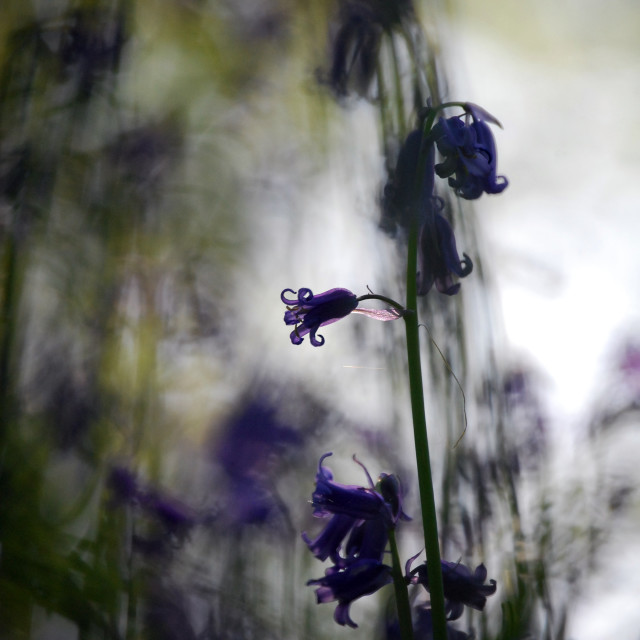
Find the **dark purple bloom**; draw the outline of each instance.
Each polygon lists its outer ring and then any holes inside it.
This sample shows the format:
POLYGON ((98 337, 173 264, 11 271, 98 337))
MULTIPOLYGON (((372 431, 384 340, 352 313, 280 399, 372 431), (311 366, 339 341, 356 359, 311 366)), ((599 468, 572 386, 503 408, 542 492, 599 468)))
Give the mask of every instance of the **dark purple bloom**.
POLYGON ((123 10, 115 13, 97 9, 78 9, 71 12, 67 19, 66 27, 61 34, 60 56, 65 74, 69 76, 76 75, 80 98, 90 98, 98 81, 108 73, 117 71, 127 37, 126 15, 123 10))
POLYGON ((286 325, 296 325, 290 336, 292 343, 297 345, 302 343, 305 335, 310 334, 310 339, 313 346, 322 346, 324 342, 324 337, 316 335, 319 328, 332 323, 352 313, 361 314, 380 321, 390 321, 399 319, 404 315, 398 303, 393 303, 393 307, 382 309, 375 309, 357 308, 360 301, 364 299, 380 299, 389 302, 389 299, 373 294, 368 294, 358 299, 350 290, 337 288, 315 296, 310 289, 304 288, 296 292, 290 289, 285 289, 281 294, 281 300, 288 306, 283 319, 286 325), (288 292, 297 295, 297 299, 289 299, 284 295, 288 292))
POLYGON ((393 220, 399 226, 407 229, 413 216, 419 215, 422 221, 430 206, 434 188, 434 168, 435 152, 433 143, 427 138, 423 138, 422 129, 416 129, 408 135, 399 153, 396 168, 385 187, 383 204, 385 224, 393 220), (425 163, 421 179, 419 202, 416 202, 418 172, 420 168, 420 161, 424 151, 424 163, 425 163), (424 148, 424 144, 428 144, 428 148, 424 148))
POLYGON ((234 528, 250 525, 264 525, 272 522, 281 513, 286 512, 286 508, 263 481, 248 477, 231 481, 226 493, 225 505, 219 518, 225 525, 230 525, 234 528))
POLYGON ((418 295, 425 295, 435 283, 437 289, 441 294, 452 295, 457 294, 460 288, 460 283, 455 283, 452 276, 465 277, 471 273, 473 266, 472 262, 468 255, 464 253, 461 260, 458 254, 454 232, 446 218, 437 212, 428 217, 423 225, 420 233, 419 256, 418 295))
MULTIPOLYGON (((484 584, 487 576, 487 571, 484 565, 480 564, 473 573, 465 564, 441 561, 444 592, 448 620, 456 620, 462 615, 465 605, 482 612, 486 603, 487 596, 493 595, 497 589, 495 580, 490 580, 488 585, 484 584)), ((425 563, 410 572, 412 582, 421 584, 429 591, 429 582, 427 564, 425 563)))
POLYGON ((385 32, 389 33, 401 24, 402 17, 413 10, 410 0, 391 2, 375 0, 342 0, 341 5, 340 25, 331 45, 331 66, 328 74, 320 74, 320 81, 329 85, 339 99, 353 93, 367 98, 374 77, 382 38, 385 32))
POLYGON ((352 89, 357 95, 366 96, 375 73, 379 48, 383 31, 380 25, 375 21, 375 15, 367 6, 347 4, 343 9, 342 23, 333 42, 331 67, 326 81, 333 90, 338 98, 346 97, 352 89))
POLYGON ((114 466, 111 470, 107 479, 107 485, 111 493, 111 506, 128 504, 133 506, 144 519, 149 535, 144 537, 137 536, 138 548, 143 551, 163 552, 169 544, 175 546, 184 542, 191 530, 200 520, 198 514, 183 502, 140 483, 134 473, 122 466, 114 466))
POLYGON ((324 517, 335 514, 344 514, 356 519, 376 519, 387 510, 384 500, 381 495, 372 489, 353 485, 345 485, 333 481, 333 475, 329 469, 322 466, 322 461, 333 454, 329 453, 323 455, 319 462, 316 478, 316 487, 312 495, 312 502, 314 509, 314 514, 318 517, 324 517))
POLYGON ((285 325, 296 325, 290 336, 292 344, 302 344, 304 336, 310 334, 310 340, 313 346, 322 346, 325 341, 322 335, 316 335, 319 328, 332 323, 350 314, 358 305, 357 296, 347 289, 336 288, 315 296, 309 288, 303 288, 296 292, 290 289, 283 290, 281 297, 282 302, 288 306, 284 316, 285 325), (290 299, 284 295, 289 291, 298 298, 290 299))
POLYGON ((358 523, 358 519, 348 515, 342 514, 336 514, 330 518, 328 523, 320 534, 315 540, 311 540, 304 531, 301 536, 315 557, 322 561, 330 557, 334 564, 338 565, 342 563, 339 553, 343 540, 347 537, 353 528, 358 523))
POLYGON ((188 506, 174 498, 153 491, 143 495, 142 494, 141 503, 143 510, 159 524, 168 535, 181 542, 187 537, 191 529, 196 523, 197 520, 196 515, 188 506))
POLYGON ((460 197, 471 200, 479 198, 483 193, 494 194, 500 193, 509 185, 505 176, 497 176, 497 155, 494 138, 487 121, 500 124, 495 118, 477 106, 469 103, 466 106, 467 115, 463 116, 456 116, 449 118, 440 118, 429 134, 443 157, 443 161, 435 166, 435 171, 439 177, 447 178, 450 185, 460 197))
POLYGON ((315 580, 308 581, 306 585, 319 585, 315 592, 319 604, 338 600, 338 605, 334 614, 335 621, 342 626, 347 625, 356 629, 357 625, 349 616, 349 607, 353 601, 363 596, 371 594, 392 581, 390 567, 372 559, 358 559, 343 569, 331 568, 327 570, 325 577, 315 580))
POLYGON ((250 395, 241 398, 238 408, 226 421, 213 447, 212 456, 215 462, 224 472, 226 490, 221 492, 226 495, 220 519, 234 527, 252 524, 267 524, 286 509, 273 490, 274 461, 281 458, 289 449, 300 446, 302 439, 299 432, 284 422, 275 409, 275 398, 271 399, 265 389, 257 390, 254 386, 250 395))
POLYGON ((138 501, 139 496, 138 483, 135 474, 125 467, 117 465, 112 467, 107 478, 107 485, 112 495, 111 499, 113 504, 131 504, 138 501))
POLYGON ((216 443, 213 453, 216 463, 220 464, 229 477, 236 481, 263 477, 268 470, 269 462, 273 454, 280 453, 290 447, 299 446, 302 441, 299 433, 280 419, 272 403, 265 394, 254 390, 252 397, 243 397, 240 402, 238 408, 225 422, 220 438, 216 443))
POLYGON ((311 540, 304 532, 302 536, 312 553, 320 560, 325 560, 330 557, 337 569, 346 567, 357 560, 367 559, 382 561, 388 539, 389 529, 395 526, 399 518, 407 518, 402 512, 402 498, 400 484, 394 475, 381 474, 375 488, 368 473, 370 488, 334 483, 331 472, 321 462, 330 454, 326 454, 320 460, 318 473, 316 477, 316 488, 312 496, 315 517, 330 518, 324 530, 315 540, 311 540), (346 539, 345 557, 339 554, 346 539))
POLYGON ((313 495, 314 516, 331 518, 318 538, 312 542, 303 532, 303 538, 315 556, 321 560, 331 557, 335 565, 326 570, 325 578, 309 581, 307 585, 320 585, 316 591, 318 604, 338 600, 334 618, 338 624, 358 627, 349 617, 349 606, 355 599, 374 592, 391 581, 391 568, 382 563, 390 529, 403 517, 401 488, 396 476, 381 474, 375 487, 365 467, 369 488, 334 483, 332 473, 321 464, 330 453, 321 457, 316 478, 316 488, 313 495), (340 556, 340 550, 346 538, 346 557, 340 556))
MULTIPOLYGON (((415 640, 433 640, 433 625, 431 607, 423 605, 415 608, 413 612, 413 631, 415 640)), ((399 623, 396 617, 387 623, 386 634, 386 640, 401 640, 401 635, 399 623)), ((446 624, 447 640, 470 640, 471 636, 469 634, 453 628, 450 624, 446 624)))

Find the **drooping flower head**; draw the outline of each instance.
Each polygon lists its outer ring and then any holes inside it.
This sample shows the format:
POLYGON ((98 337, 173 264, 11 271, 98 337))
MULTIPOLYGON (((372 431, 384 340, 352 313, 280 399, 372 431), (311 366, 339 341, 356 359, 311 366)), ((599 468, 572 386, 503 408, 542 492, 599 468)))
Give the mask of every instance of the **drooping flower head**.
POLYGON ((236 410, 232 412, 221 427, 216 424, 215 439, 211 452, 215 466, 223 470, 222 487, 217 487, 216 494, 223 497, 225 505, 220 514, 220 521, 228 528, 234 531, 247 525, 263 525, 272 524, 280 520, 284 507, 273 489, 275 475, 277 470, 273 460, 280 459, 289 450, 302 445, 301 433, 285 422, 276 409, 275 402, 257 380, 249 385, 250 391, 239 398, 236 410))
POLYGON ((290 335, 292 343, 297 345, 302 343, 305 336, 309 334, 312 346, 322 346, 325 341, 323 336, 317 334, 318 328, 331 324, 348 315, 358 306, 357 296, 347 289, 336 288, 315 296, 309 288, 301 288, 298 292, 288 289, 283 290, 281 297, 282 302, 287 305, 287 310, 284 315, 285 324, 296 326, 290 335), (292 299, 285 297, 288 292, 298 297, 292 299))
POLYGON ((483 193, 494 194, 500 193, 508 186, 508 180, 503 176, 497 176, 497 154, 493 135, 487 123, 493 123, 501 126, 498 120, 481 108, 471 103, 465 103, 465 115, 439 119, 428 136, 436 143, 438 150, 443 157, 443 161, 435 166, 435 172, 439 177, 447 178, 450 185, 460 197, 471 200, 479 198, 483 193))
POLYGON ((421 127, 409 133, 400 150, 395 169, 385 187, 383 203, 383 226, 391 231, 390 224, 394 223, 403 228, 408 229, 414 216, 418 215, 422 223, 431 204, 434 188, 434 167, 435 155, 433 142, 424 136, 421 127), (421 168, 420 162, 424 162, 420 178, 420 198, 416 199, 418 174, 421 168))
POLYGON ((412 12, 412 5, 410 0, 391 2, 384 0, 341 0, 339 23, 336 34, 331 43, 331 64, 327 74, 320 73, 320 81, 328 84, 339 100, 353 94, 367 98, 375 75, 383 35, 391 32, 400 26, 402 18, 412 12))
POLYGON ((435 146, 432 137, 423 135, 422 129, 418 128, 409 134, 400 151, 396 167, 385 188, 383 203, 383 219, 380 225, 388 231, 393 231, 396 226, 407 229, 417 215, 420 227, 419 240, 418 295, 426 295, 434 284, 439 292, 448 295, 455 295, 461 286, 454 281, 454 276, 461 278, 471 274, 473 264, 465 253, 462 260, 458 254, 454 232, 446 218, 440 214, 444 202, 434 194, 435 158, 435 146))
MULTIPOLYGON (((473 574, 468 567, 462 564, 442 560, 441 562, 446 614, 449 620, 455 620, 461 617, 465 605, 479 611, 483 610, 488 596, 493 595, 496 591, 496 581, 492 579, 488 584, 484 584, 487 576, 487 570, 483 563, 477 566, 473 574)), ((421 584, 429 591, 429 578, 426 562, 409 572, 411 560, 407 564, 407 571, 413 584, 421 584)))
POLYGON ((353 601, 363 596, 372 594, 392 581, 391 568, 378 561, 369 559, 359 559, 342 570, 328 569, 324 578, 308 581, 306 585, 317 585, 316 594, 318 604, 335 601, 339 601, 334 614, 334 621, 343 626, 347 625, 353 628, 359 626, 350 618, 349 607, 353 601))
POLYGON ((281 294, 281 300, 288 306, 283 318, 286 325, 296 325, 290 336, 291 342, 296 345, 301 344, 305 336, 309 333, 312 345, 317 347, 323 345, 325 341, 323 336, 317 334, 318 328, 331 324, 353 312, 364 315, 377 320, 386 321, 396 320, 402 317, 402 312, 396 308, 380 309, 358 309, 358 305, 360 300, 376 298, 391 302, 397 307, 397 303, 378 295, 370 294, 357 298, 351 291, 341 288, 336 288, 315 296, 309 288, 302 288, 297 292, 286 288, 281 294), (298 298, 291 299, 286 297, 288 291, 298 298))
POLYGON ((444 216, 439 213, 435 213, 425 221, 420 232, 419 255, 418 295, 426 295, 435 282, 436 289, 441 293, 451 295, 458 293, 461 284, 454 282, 453 275, 462 278, 472 273, 473 263, 467 254, 463 253, 463 259, 459 257, 453 230, 444 216))
POLYGON ((326 81, 338 98, 344 98, 352 91, 361 96, 367 96, 376 68, 376 64, 383 31, 375 19, 375 15, 368 7, 357 4, 346 4, 342 10, 342 23, 339 28, 332 44, 331 65, 326 81))

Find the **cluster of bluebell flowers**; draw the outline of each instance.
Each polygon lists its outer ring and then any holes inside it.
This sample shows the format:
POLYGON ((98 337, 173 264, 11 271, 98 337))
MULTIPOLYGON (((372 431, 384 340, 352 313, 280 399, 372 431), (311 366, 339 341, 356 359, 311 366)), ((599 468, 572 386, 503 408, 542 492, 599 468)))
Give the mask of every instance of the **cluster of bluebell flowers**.
POLYGON ((303 532, 303 539, 315 557, 322 561, 330 558, 333 564, 321 579, 311 580, 306 584, 317 586, 316 593, 318 603, 338 601, 333 619, 339 624, 356 628, 357 624, 349 616, 349 607, 353 601, 365 595, 371 594, 392 581, 391 568, 383 562, 390 532, 400 519, 408 519, 402 510, 402 490, 397 476, 381 473, 375 486, 365 468, 369 486, 344 485, 334 481, 331 471, 322 463, 332 453, 328 453, 320 458, 312 500, 315 517, 328 519, 326 527, 314 541, 303 532))
POLYGON ((488 123, 500 125, 498 120, 479 106, 471 103, 461 103, 465 114, 448 118, 441 117, 428 133, 423 130, 424 122, 434 113, 432 108, 425 109, 418 127, 409 133, 400 150, 395 168, 385 186, 383 202, 383 227, 391 232, 396 227, 407 230, 418 215, 419 239, 418 295, 426 295, 434 285, 441 294, 452 295, 457 294, 461 286, 454 278, 464 278, 472 272, 473 264, 468 255, 459 256, 453 228, 444 213, 445 201, 436 194, 435 176, 446 178, 456 194, 466 199, 478 199, 483 193, 494 194, 502 192, 508 185, 507 178, 497 175, 497 157, 495 141, 488 123), (436 149, 441 158, 436 164, 436 149))
POLYGON ((465 103, 463 107, 465 111, 464 115, 445 118, 441 117, 429 133, 429 138, 434 141, 444 160, 435 166, 436 174, 442 178, 448 178, 448 183, 460 197, 470 200, 479 198, 483 193, 492 194, 500 194, 508 185, 508 180, 503 176, 497 176, 497 155, 494 137, 487 122, 502 126, 497 119, 479 106, 472 103, 465 103))
MULTIPOLYGON (((474 104, 456 102, 429 106, 419 114, 417 125, 399 145, 405 132, 400 72, 401 59, 395 36, 401 34, 415 64, 421 38, 412 36, 413 10, 411 0, 340 0, 341 20, 333 41, 330 70, 325 80, 339 98, 355 93, 367 99, 376 78, 376 101, 380 110, 385 161, 389 176, 382 201, 382 229, 407 241, 407 265, 406 308, 390 299, 372 294, 359 297, 349 289, 335 288, 316 295, 308 288, 282 290, 281 301, 285 304, 284 323, 292 328, 290 341, 299 346, 308 335, 312 346, 322 346, 326 340, 317 331, 356 312, 385 321, 405 317, 409 376, 425 544, 431 576, 430 582, 426 563, 411 571, 412 558, 401 573, 394 530, 403 513, 400 486, 395 476, 382 475, 375 486, 368 475, 369 487, 338 484, 323 463, 328 454, 320 459, 312 501, 315 517, 328 519, 325 528, 314 540, 303 532, 303 539, 317 560, 332 562, 323 577, 306 583, 315 586, 318 603, 338 601, 333 619, 339 624, 356 627, 349 613, 351 602, 394 582, 397 616, 388 637, 419 638, 468 638, 467 634, 448 627, 448 621, 459 619, 466 606, 482 611, 488 596, 496 592, 496 582, 485 583, 487 572, 483 564, 473 572, 464 565, 441 561, 426 429, 417 318, 417 295, 425 296, 434 288, 449 297, 460 292, 460 280, 471 274, 474 264, 466 253, 459 254, 450 211, 451 189, 456 196, 469 200, 501 192, 509 185, 505 177, 498 175, 496 146, 490 124, 501 125, 493 116, 474 104), (407 585, 423 585, 430 595, 430 605, 411 611, 407 585), (395 72, 396 104, 388 98, 386 53, 395 72), (377 299, 390 303, 391 308, 382 311, 359 308, 364 299, 377 299), (462 109, 462 114, 449 117, 442 115, 449 108, 462 109), (439 192, 441 179, 446 179, 449 188, 439 192), (392 567, 384 562, 388 544, 392 567), (392 132, 396 118, 399 131, 392 132)), ((413 68, 413 105, 425 104, 420 69, 413 68)))

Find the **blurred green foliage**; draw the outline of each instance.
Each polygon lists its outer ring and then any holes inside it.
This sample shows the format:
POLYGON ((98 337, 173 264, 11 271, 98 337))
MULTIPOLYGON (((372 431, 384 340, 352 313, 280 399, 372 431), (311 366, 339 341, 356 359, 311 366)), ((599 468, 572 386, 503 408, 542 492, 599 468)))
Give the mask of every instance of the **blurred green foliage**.
MULTIPOLYGON (((390 378, 376 388, 391 406, 382 429, 364 423, 321 394, 310 365, 287 372, 282 352, 270 350, 268 329, 255 336, 256 325, 282 321, 276 295, 312 261, 289 252, 304 231, 313 247, 325 221, 303 211, 324 188, 328 166, 346 158, 353 175, 340 175, 341 189, 354 201, 354 184, 379 187, 420 103, 447 90, 438 55, 437 19, 424 7, 429 23, 423 37, 416 15, 402 34, 389 35, 383 50, 385 85, 341 111, 317 77, 327 62, 339 4, 268 0, 70 0, 3 3, 0 45, 0 638, 334 638, 334 623, 303 583, 319 574, 297 532, 312 523, 306 508, 316 462, 329 440, 357 446, 401 472, 411 489, 415 476, 403 460, 408 440, 399 406, 405 383, 397 335, 354 328, 350 336, 390 378), (223 518, 233 504, 233 480, 216 455, 226 424, 266 388, 279 420, 295 425, 306 446, 275 451, 257 439, 260 483, 267 489, 269 518, 244 525, 223 518), (109 477, 115 466, 125 466, 147 490, 118 499, 109 477), (356 170, 358 145, 372 153, 379 174, 364 176, 356 170), (351 125, 361 118, 379 132, 379 142, 351 125)), ((592 558, 607 531, 595 532, 586 506, 567 542, 562 525, 545 505, 558 500, 546 483, 543 411, 527 387, 518 388, 498 361, 480 247, 470 211, 455 210, 459 235, 476 253, 478 288, 465 299, 427 298, 424 310, 433 335, 466 390, 470 426, 459 447, 453 447, 465 427, 460 390, 425 335, 432 422, 440 426, 436 447, 441 481, 442 547, 447 554, 485 562, 499 582, 501 605, 466 621, 484 638, 562 637, 572 595, 550 584, 570 564, 562 554, 578 539, 592 558)), ((377 211, 365 221, 328 220, 349 237, 348 251, 360 265, 373 253, 386 288, 399 286, 393 244, 353 249, 379 219, 377 211)), ((381 628, 373 614, 362 623, 361 638, 381 628)), ((360 388, 342 390, 347 402, 360 388)), ((357 274, 364 287, 369 274, 357 274)))

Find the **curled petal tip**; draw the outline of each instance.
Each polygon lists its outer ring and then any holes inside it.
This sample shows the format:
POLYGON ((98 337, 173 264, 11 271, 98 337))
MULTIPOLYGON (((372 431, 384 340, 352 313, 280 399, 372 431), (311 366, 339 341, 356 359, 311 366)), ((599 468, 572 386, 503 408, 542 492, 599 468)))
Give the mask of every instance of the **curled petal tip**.
POLYGON ((491 123, 495 124, 501 128, 503 128, 503 126, 499 120, 485 109, 474 103, 470 102, 466 102, 463 107, 466 112, 470 113, 475 120, 484 120, 491 123))

